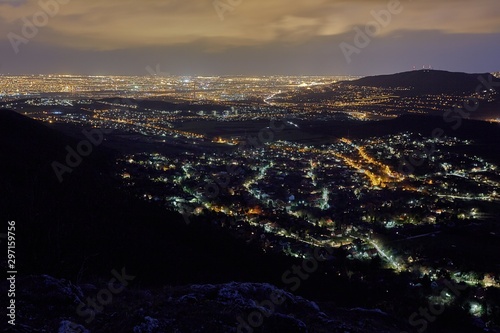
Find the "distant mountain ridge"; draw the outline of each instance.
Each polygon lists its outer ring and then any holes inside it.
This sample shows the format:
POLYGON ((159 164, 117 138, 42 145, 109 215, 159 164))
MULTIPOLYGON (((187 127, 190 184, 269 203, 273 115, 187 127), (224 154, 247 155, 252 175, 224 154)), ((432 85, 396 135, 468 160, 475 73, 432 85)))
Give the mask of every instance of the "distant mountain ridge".
POLYGON ((405 72, 395 74, 372 76, 365 77, 348 83, 357 86, 364 86, 386 88, 395 88, 397 87, 410 88, 416 93, 423 94, 457 93, 466 93, 475 92, 478 87, 485 89, 481 81, 481 77, 485 80, 500 84, 500 80, 489 73, 480 73, 472 74, 457 72, 451 72, 440 70, 417 70, 413 71, 405 72))

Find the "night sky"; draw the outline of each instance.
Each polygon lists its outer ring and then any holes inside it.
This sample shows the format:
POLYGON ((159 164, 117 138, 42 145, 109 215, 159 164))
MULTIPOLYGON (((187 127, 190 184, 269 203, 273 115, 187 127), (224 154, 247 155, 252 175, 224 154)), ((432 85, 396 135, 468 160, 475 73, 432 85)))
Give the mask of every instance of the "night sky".
POLYGON ((147 67, 161 69, 159 74, 186 75, 366 75, 399 72, 430 65, 435 69, 471 72, 500 71, 500 0, 404 0, 397 6, 386 1, 370 0, 312 0, 302 1, 280 0, 160 0, 60 0, 55 7, 56 0, 0 0, 0 74, 40 74, 148 75, 147 67), (357 27, 364 30, 367 24, 375 19, 370 12, 388 11, 389 7, 395 9, 377 34, 369 38, 369 44, 357 48, 354 41, 357 27), (343 42, 355 47, 358 52, 352 53, 348 62, 340 47, 343 42), (39 25, 37 33, 26 29, 33 21, 39 25), (47 3, 46 15, 39 3, 47 3))

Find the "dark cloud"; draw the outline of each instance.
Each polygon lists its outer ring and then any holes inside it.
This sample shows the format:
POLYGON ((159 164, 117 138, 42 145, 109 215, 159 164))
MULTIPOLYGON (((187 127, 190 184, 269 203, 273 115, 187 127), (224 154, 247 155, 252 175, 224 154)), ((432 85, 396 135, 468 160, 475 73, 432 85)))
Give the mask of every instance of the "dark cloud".
MULTIPOLYGON (((389 1, 367 0, 350 1, 332 0, 314 0, 292 3, 288 0, 245 0, 222 14, 215 9, 212 0, 89 0, 83 1, 73 0, 61 5, 33 37, 18 45, 19 52, 15 54, 7 36, 14 34, 23 38, 23 17, 29 20, 42 11, 38 1, 29 0, 19 7, 0 0, 0 47, 4 71, 19 73, 42 72, 79 72, 91 74, 146 74, 145 67, 160 64, 168 72, 175 74, 365 74, 403 70, 426 64, 445 69, 472 71, 484 71, 497 70, 500 7, 497 0, 481 0, 473 2, 466 0, 443 1, 427 0, 401 1, 400 13, 392 15, 376 37, 370 37, 370 43, 351 56, 351 63, 347 62, 339 46, 343 42, 354 46, 355 28, 363 29, 374 18, 371 12, 387 11, 389 1)), ((45 3, 57 0, 41 0, 45 3)))
POLYGON ((17 7, 27 3, 28 0, 0 0, 0 6, 3 5, 7 5, 17 7))

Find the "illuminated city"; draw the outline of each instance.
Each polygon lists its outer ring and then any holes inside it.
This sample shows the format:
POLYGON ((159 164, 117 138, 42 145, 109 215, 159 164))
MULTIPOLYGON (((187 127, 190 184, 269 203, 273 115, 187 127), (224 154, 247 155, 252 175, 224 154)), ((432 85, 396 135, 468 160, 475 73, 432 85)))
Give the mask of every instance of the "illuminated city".
MULTIPOLYGON (((272 77, 266 78, 92 77, 50 76, 7 79, 2 89, 5 106, 53 126, 87 126, 113 129, 107 140, 111 146, 122 140, 139 140, 147 151, 125 149, 127 154, 117 160, 118 173, 126 186, 140 198, 189 215, 201 217, 208 213, 221 217, 220 227, 229 229, 239 238, 256 239, 264 251, 282 253, 296 257, 305 257, 310 246, 322 248, 326 246, 345 249, 349 259, 370 260, 376 254, 397 272, 420 270, 421 276, 442 270, 425 254, 410 249, 390 246, 407 239, 435 237, 444 225, 494 218, 500 197, 500 172, 497 165, 471 153, 455 153, 456 147, 474 147, 476 142, 451 136, 433 138, 421 133, 404 132, 381 137, 322 139, 331 143, 302 144, 302 140, 317 141, 301 130, 308 122, 390 120, 402 114, 445 112, 447 108, 475 96, 488 103, 497 99, 497 91, 484 91, 476 95, 441 94, 399 98, 396 93, 412 90, 407 88, 386 89, 358 87, 341 77, 272 77), (427 146, 434 146, 425 168, 408 173, 401 161, 406 156, 416 156, 427 146), (269 132, 264 136, 241 132, 238 127, 246 127, 252 133, 251 121, 269 132), (332 89, 331 104, 314 98, 332 89), (212 135, 212 126, 221 126, 218 130, 227 134, 212 135), (273 140, 274 133, 283 131, 285 137, 273 140), (420 232, 427 226, 433 226, 433 232, 420 232), (25 92, 20 100, 17 86, 25 92)), ((447 269, 459 282, 468 280, 458 266, 448 265, 447 269)), ((488 286, 499 286, 497 279, 489 279, 488 286)), ((451 262, 458 258, 447 258, 451 262)))
POLYGON ((468 1, 328 0, 297 2, 282 0, 160 0, 136 1, 0 0, 0 222, 0 244, 5 246, 0 260, 6 276, 0 286, 4 301, 1 332, 119 333, 500 333, 500 43, 499 0, 468 1))
MULTIPOLYGON (((81 132, 85 128, 106 130, 105 145, 118 152, 112 171, 124 190, 140 200, 169 211, 181 213, 188 222, 209 223, 211 227, 258 248, 268 255, 281 255, 307 261, 313 251, 332 248, 337 259, 328 259, 323 270, 361 282, 375 278, 385 270, 400 276, 408 273, 407 282, 415 289, 425 281, 438 285, 444 276, 455 284, 462 284, 473 290, 500 289, 500 276, 472 259, 479 256, 495 261, 495 252, 484 253, 481 248, 469 248, 470 256, 461 256, 455 233, 471 232, 482 235, 498 217, 500 202, 500 176, 499 161, 479 153, 480 140, 455 135, 453 125, 447 130, 405 130, 404 118, 441 116, 447 123, 447 111, 476 98, 485 110, 499 99, 497 91, 485 89, 472 93, 453 93, 417 94, 408 87, 385 88, 358 86, 356 78, 342 77, 81 77, 48 76, 2 77, 1 100, 3 106, 68 134, 81 132), (376 265, 380 271, 368 271, 358 265, 376 265), (442 245, 450 246, 442 256, 436 256, 442 245), (370 134, 376 124, 381 124, 382 132, 370 134), (339 260, 343 261, 348 273, 336 267, 339 260), (383 125, 392 121, 401 125, 383 125)), ((468 300, 473 317, 483 317, 488 306, 468 300)), ((497 120, 482 111, 469 116, 493 124, 497 120)), ((66 169, 52 167, 61 181, 70 175, 66 169)), ((483 234, 485 248, 495 249, 494 242, 483 234)), ((458 300, 451 297, 440 301, 449 306, 458 300)))

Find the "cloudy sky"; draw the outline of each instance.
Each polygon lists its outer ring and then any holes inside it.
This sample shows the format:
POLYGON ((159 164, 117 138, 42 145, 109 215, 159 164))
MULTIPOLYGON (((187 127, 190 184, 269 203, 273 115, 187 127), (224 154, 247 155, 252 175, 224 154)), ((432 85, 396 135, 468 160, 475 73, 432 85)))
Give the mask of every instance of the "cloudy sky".
POLYGON ((148 75, 147 67, 160 69, 162 73, 181 75, 233 75, 238 74, 261 75, 281 74, 324 75, 338 74, 365 75, 398 72, 429 65, 437 69, 472 72, 500 71, 500 0, 402 0, 398 6, 391 1, 367 0, 131 0, 0 0, 0 73, 20 74, 43 73, 148 75), (368 27, 373 31, 377 28, 376 34, 363 39, 359 33, 368 27), (380 23, 375 24, 374 12, 389 14, 379 16, 380 23))

